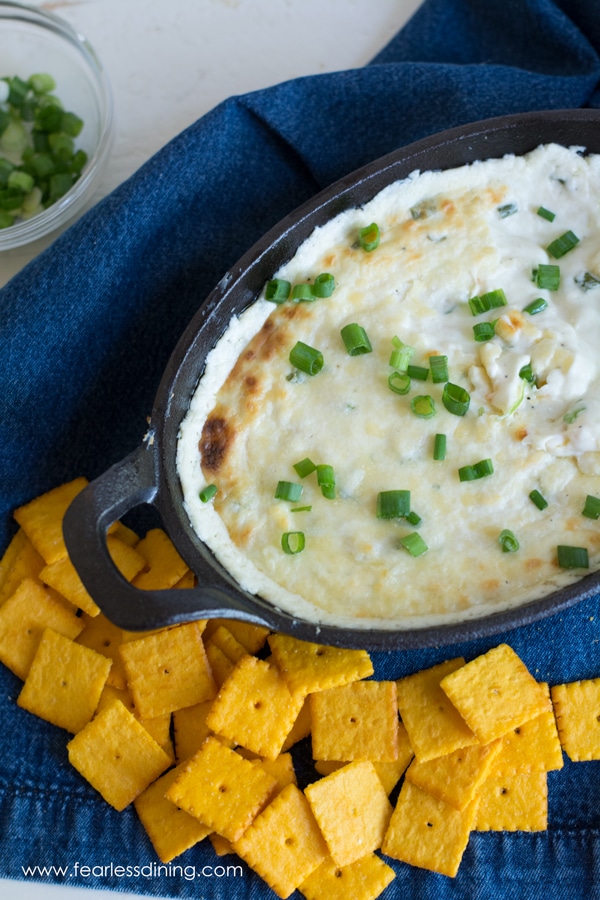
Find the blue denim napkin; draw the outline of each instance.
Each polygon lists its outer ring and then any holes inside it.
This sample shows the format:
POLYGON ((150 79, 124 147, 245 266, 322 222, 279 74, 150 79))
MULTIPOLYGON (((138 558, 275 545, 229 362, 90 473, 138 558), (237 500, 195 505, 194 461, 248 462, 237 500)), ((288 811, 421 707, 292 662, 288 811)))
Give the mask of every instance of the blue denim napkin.
MULTIPOLYGON (((341 176, 379 156, 438 130, 491 116, 537 109, 600 106, 600 4, 595 0, 428 0, 367 68, 300 79, 226 101, 177 137, 0 291, 0 332, 3 360, 0 372, 0 546, 3 550, 14 528, 10 510, 39 493, 79 474, 94 477, 139 445, 163 368, 185 325, 219 279, 253 242, 292 209, 341 176)), ((233 857, 217 858, 206 841, 175 861, 181 868, 162 872, 132 808, 120 814, 109 809, 67 763, 66 734, 14 706, 21 683, 4 668, 0 672, 0 874, 4 876, 169 896, 257 900, 275 895, 248 868, 226 871, 233 857), (52 867, 27 874, 26 867, 52 867)), ((398 875, 384 896, 430 900, 547 900, 592 900, 600 897, 600 762, 566 763, 563 770, 549 775, 549 832, 473 834, 455 880, 390 861, 398 875)), ((507 634, 451 648, 469 659, 504 639, 510 642, 537 678, 554 683, 600 675, 600 611, 595 597, 562 614, 507 634)), ((377 678, 395 678, 448 657, 449 650, 443 649, 374 655, 377 678)), ((295 753, 301 787, 310 779, 309 748, 300 744, 295 753)))

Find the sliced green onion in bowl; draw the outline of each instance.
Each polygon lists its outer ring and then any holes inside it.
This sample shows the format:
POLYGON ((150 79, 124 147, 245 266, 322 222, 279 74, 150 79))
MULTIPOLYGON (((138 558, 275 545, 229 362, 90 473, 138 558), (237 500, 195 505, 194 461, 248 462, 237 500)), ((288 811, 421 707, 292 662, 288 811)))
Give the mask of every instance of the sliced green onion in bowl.
POLYGON ((296 483, 283 480, 280 480, 277 485, 275 490, 274 497, 278 499, 295 502, 300 498, 303 490, 303 486, 296 483))
POLYGON ((481 295, 470 298, 468 302, 473 315, 479 315, 492 309, 501 307, 507 305, 507 299, 504 290, 500 288, 485 293, 481 295))
POLYGON ((350 323, 342 328, 340 333, 346 349, 350 356, 354 356, 361 355, 372 352, 372 347, 365 329, 360 325, 356 323, 350 323))
POLYGON ((444 386, 442 396, 442 401, 446 409, 451 413, 458 416, 464 416, 468 411, 470 404, 470 395, 464 388, 448 381, 444 386))
POLYGON ((313 286, 313 292, 317 298, 327 298, 331 296, 335 289, 335 279, 333 275, 329 273, 321 273, 314 279, 313 286))
POLYGON ((335 492, 336 482, 334 470, 332 466, 327 464, 320 464, 316 466, 317 478, 317 482, 321 489, 323 496, 329 499, 335 499, 335 492))
POLYGON ((494 470, 493 464, 491 459, 487 458, 476 463, 475 464, 459 467, 458 472, 459 478, 461 482, 476 480, 493 474, 494 470))
POLYGON ((387 490, 378 493, 376 512, 377 518, 388 519, 406 517, 410 512, 410 501, 411 495, 409 490, 387 490))
POLYGON ((322 353, 318 350, 299 340, 292 349, 289 356, 290 363, 295 367, 309 375, 315 375, 321 372, 324 362, 322 353))
POLYGON ((380 240, 380 231, 378 226, 375 222, 360 229, 358 239, 361 248, 367 252, 371 252, 379 246, 380 240))
POLYGON ((393 350, 390 357, 389 364, 392 368, 399 372, 406 372, 407 368, 414 353, 414 348, 406 344, 397 336, 392 339, 393 350))
POLYGON ((204 503, 208 503, 217 493, 217 485, 213 484, 208 485, 199 492, 199 496, 200 500, 204 503))
POLYGON ((589 560, 587 548, 567 545, 557 545, 557 557, 558 565, 562 568, 589 568, 589 560))
POLYGON ((536 298, 524 307, 523 311, 531 315, 535 315, 545 310, 548 306, 548 302, 543 298, 536 298))
POLYGON ((431 374, 433 383, 443 383, 447 382, 449 378, 448 369, 448 357, 444 355, 432 355, 429 359, 431 374))
POLYGON ((307 283, 298 283, 293 286, 291 296, 293 301, 298 302, 314 302, 317 298, 314 292, 312 284, 307 283))
POLYGON ((507 529, 503 529, 500 533, 498 540, 502 550, 505 553, 518 551, 520 547, 519 541, 511 530, 507 529))
POLYGON ((268 281, 265 287, 265 299, 278 304, 285 302, 290 296, 292 287, 290 282, 284 279, 275 278, 268 281))
POLYGON ((310 458, 306 457, 305 458, 294 464, 293 467, 300 478, 304 478, 313 472, 317 470, 317 465, 310 460, 310 458))
POLYGON ((446 435, 442 433, 435 434, 434 442, 433 459, 437 461, 442 461, 446 459, 447 439, 446 435))
POLYGON ((429 395, 416 395, 411 402, 411 407, 412 411, 417 417, 426 419, 431 418, 436 414, 435 404, 433 398, 429 395))
POLYGON ((411 385, 411 378, 405 373, 397 371, 393 371, 388 378, 388 386, 393 392, 401 395, 405 395, 409 392, 411 385))
POLYGON ((552 291, 558 290, 560 283, 560 266, 553 264, 540 264, 534 272, 534 281, 537 287, 541 289, 546 289, 552 291))
POLYGON ((421 381, 425 381, 429 378, 430 369, 427 367, 415 365, 408 365, 406 371, 410 378, 421 381))
POLYGON ((301 531, 290 531, 282 534, 281 545, 284 552, 289 555, 294 555, 303 551, 305 547, 305 534, 301 531))
POLYGON ((570 230, 568 230, 549 244, 546 249, 549 255, 556 259, 560 258, 573 249, 579 243, 580 239, 570 230))
POLYGON ((548 502, 538 490, 534 489, 528 495, 531 500, 538 509, 542 510, 548 507, 548 502))
POLYGON ((473 332, 474 340, 478 342, 484 342, 492 339, 495 335, 495 322, 484 322, 473 325, 473 332))
POLYGON ((537 215, 541 217, 550 222, 553 222, 556 216, 555 213, 541 206, 537 210, 537 215))
POLYGON ((428 548, 425 542, 418 532, 413 532, 401 538, 400 543, 409 553, 413 557, 417 557, 426 552, 428 548))
POLYGON ((583 515, 589 518, 596 519, 600 518, 600 498, 591 495, 587 495, 584 507, 582 511, 583 515))

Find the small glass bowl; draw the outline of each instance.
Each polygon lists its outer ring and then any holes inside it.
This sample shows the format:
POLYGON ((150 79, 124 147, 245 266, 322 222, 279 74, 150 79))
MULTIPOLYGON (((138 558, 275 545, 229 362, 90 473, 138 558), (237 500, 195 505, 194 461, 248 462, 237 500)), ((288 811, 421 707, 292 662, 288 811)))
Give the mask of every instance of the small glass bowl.
POLYGON ((49 73, 56 81, 55 93, 66 109, 83 119, 84 125, 75 146, 86 151, 88 160, 79 178, 67 193, 46 209, 33 217, 0 230, 0 251, 18 247, 38 239, 63 226, 79 212, 89 200, 105 168, 112 140, 113 108, 111 90, 101 63, 87 39, 54 13, 8 0, 0 3, 0 77, 18 76, 26 81, 33 73, 49 73))

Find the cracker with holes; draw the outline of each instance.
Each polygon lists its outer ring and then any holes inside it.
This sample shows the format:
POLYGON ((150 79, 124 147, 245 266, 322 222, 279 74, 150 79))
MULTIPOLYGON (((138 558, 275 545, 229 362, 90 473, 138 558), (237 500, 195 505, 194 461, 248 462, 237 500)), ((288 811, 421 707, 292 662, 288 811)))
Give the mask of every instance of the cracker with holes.
POLYGON ((418 787, 461 812, 475 797, 480 786, 488 776, 490 769, 502 748, 502 743, 499 739, 489 744, 461 748, 448 755, 423 762, 415 759, 406 772, 406 779, 418 787))
POLYGON ((227 629, 239 643, 243 645, 248 654, 257 654, 264 644, 269 633, 269 629, 263 626, 256 625, 252 623, 233 619, 220 619, 219 618, 208 621, 205 634, 208 639, 215 630, 221 626, 227 627, 227 629))
POLYGON ((221 688, 206 719, 207 725, 215 732, 261 756, 273 759, 280 753, 285 740, 295 722, 304 701, 304 697, 292 694, 277 667, 257 657, 246 655, 237 664, 221 688))
POLYGON ((206 655, 202 638, 203 623, 192 622, 155 632, 121 645, 120 651, 124 664, 128 685, 141 718, 151 718, 210 699, 216 695, 216 687, 206 655))
POLYGON ((167 589, 175 586, 186 574, 189 568, 181 557, 166 533, 161 528, 154 528, 149 530, 143 539, 136 545, 136 550, 146 559, 146 569, 138 574, 133 580, 133 584, 141 590, 154 590, 167 589))
POLYGON ((11 540, 0 561, 0 605, 14 593, 21 581, 25 578, 38 579, 39 574, 45 564, 42 558, 34 547, 22 528, 19 528, 11 540))
POLYGON ((477 739, 473 733, 440 686, 441 679, 463 666, 465 661, 461 656, 441 663, 403 678, 397 681, 398 707, 402 721, 408 733, 416 758, 422 762, 451 753, 458 749, 477 743, 477 739))
POLYGON ((108 676, 107 683, 117 688, 124 689, 126 685, 125 671, 119 648, 123 638, 122 629, 115 625, 101 613, 96 616, 90 616, 83 612, 81 619, 85 626, 82 632, 77 638, 77 642, 107 657, 112 663, 108 676))
POLYGON ((209 736, 194 756, 180 766, 180 774, 165 794, 168 799, 230 841, 237 841, 270 800, 277 788, 276 779, 262 768, 243 758, 216 738, 209 736))
POLYGON ((134 808, 161 862, 167 863, 211 834, 211 829, 179 808, 164 796, 179 775, 181 769, 175 768, 167 772, 146 788, 134 801, 134 808))
POLYGON ((363 650, 342 649, 305 641, 283 634, 274 634, 269 637, 269 643, 274 660, 292 691, 308 694, 366 678, 373 674, 373 665, 367 652, 363 650))
POLYGON ((51 564, 67 556, 62 530, 62 521, 67 508, 80 491, 88 485, 87 479, 80 477, 58 486, 28 502, 14 511, 14 517, 46 564, 51 564))
MULTIPOLYGON (((562 769, 564 764, 562 749, 559 738, 554 711, 547 711, 510 731, 502 739, 502 749, 493 764, 490 776, 505 777, 522 773, 546 772, 562 769)), ((547 694, 549 690, 546 684, 547 694)))
POLYGON ((301 740, 309 736, 311 732, 312 724, 310 708, 310 697, 305 697, 299 712, 286 738, 282 747, 282 752, 285 752, 301 740))
POLYGON ((47 628, 43 634, 22 689, 17 699, 18 705, 41 718, 74 734, 80 731, 91 719, 97 707, 111 664, 107 658, 47 628))
POLYGON ((457 873, 475 821, 479 799, 475 799, 461 812, 405 780, 399 795, 382 848, 384 854, 400 861, 453 878, 457 873))
POLYGON ((399 749, 399 725, 395 681, 368 681, 355 682, 315 693, 310 695, 312 726, 312 750, 314 760, 343 760, 394 761, 398 759, 399 749))
POLYGON ((19 585, 13 595, 6 600, 0 609, 0 660, 20 678, 25 680, 45 628, 50 628, 71 639, 76 638, 85 626, 72 606, 53 591, 45 587, 32 578, 25 578, 19 585))
POLYGON ((223 625, 219 625, 216 629, 214 629, 207 640, 205 636, 205 643, 208 653, 210 647, 215 647, 219 649, 231 663, 235 665, 243 656, 248 655, 248 652, 243 644, 239 642, 228 628, 223 625))
POLYGON ((490 778, 479 789, 479 804, 474 828, 479 831, 542 831, 547 829, 548 809, 547 778, 546 772, 532 772, 512 775, 504 778, 490 778))
POLYGON ((205 646, 207 658, 216 684, 220 688, 227 679, 234 669, 235 665, 226 655, 221 648, 207 640, 205 646))
POLYGON ((305 796, 295 785, 290 784, 272 801, 234 845, 234 851, 245 860, 249 866, 261 876, 280 898, 288 898, 328 856, 326 844, 305 796))
POLYGON ((513 649, 506 644, 501 644, 442 678, 441 687, 482 744, 487 744, 529 720, 552 708, 545 686, 537 682, 513 649))
POLYGON ((119 811, 125 808, 162 773, 171 766, 172 760, 120 701, 116 700, 89 722, 67 745, 69 761, 112 807, 119 811))
POLYGON ((562 747, 571 761, 600 760, 600 678, 572 682, 554 686, 551 689, 559 736, 562 747))
POLYGON ((130 693, 127 688, 123 689, 117 688, 107 682, 104 687, 96 711, 96 715, 116 700, 120 700, 123 704, 138 720, 171 759, 175 760, 175 754, 171 738, 171 716, 168 714, 150 719, 144 719, 139 716, 130 693))
POLYGON ((325 860, 300 886, 299 890, 307 900, 376 900, 395 877, 395 871, 375 854, 367 854, 350 865, 339 867, 330 859, 325 860))
POLYGON ((350 763, 305 788, 305 794, 327 844, 331 857, 337 865, 348 865, 365 855, 380 848, 391 817, 392 808, 382 784, 372 763, 365 761, 350 763))

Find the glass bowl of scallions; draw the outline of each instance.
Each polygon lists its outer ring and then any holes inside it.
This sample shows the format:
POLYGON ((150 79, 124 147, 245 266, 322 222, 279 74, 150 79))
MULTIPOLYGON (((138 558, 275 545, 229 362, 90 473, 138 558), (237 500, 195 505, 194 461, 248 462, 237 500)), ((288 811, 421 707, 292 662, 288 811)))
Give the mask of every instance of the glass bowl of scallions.
POLYGON ((110 149, 113 123, 112 96, 103 67, 89 42, 68 23, 51 12, 19 3, 0 1, 0 251, 16 248, 63 228, 92 202, 102 177, 110 149))

